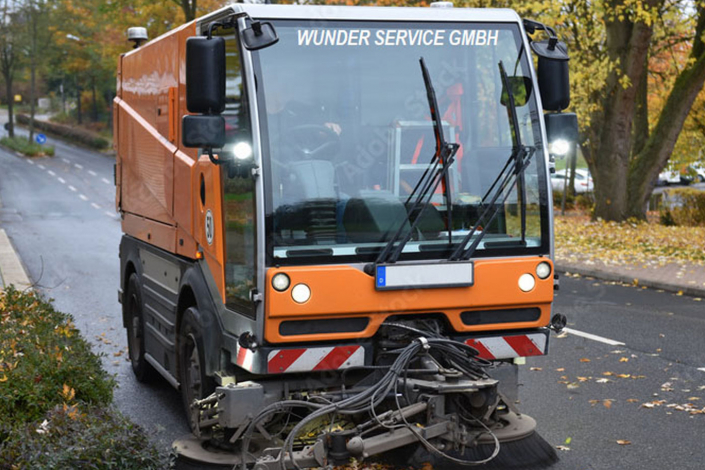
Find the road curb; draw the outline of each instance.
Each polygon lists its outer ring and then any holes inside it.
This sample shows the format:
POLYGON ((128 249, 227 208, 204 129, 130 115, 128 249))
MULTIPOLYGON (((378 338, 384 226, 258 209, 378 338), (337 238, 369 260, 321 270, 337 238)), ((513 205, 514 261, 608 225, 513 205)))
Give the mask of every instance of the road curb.
MULTIPOLYGON (((580 266, 574 264, 564 263, 557 261, 555 264, 556 271, 564 273, 572 273, 592 277, 603 280, 623 283, 633 285, 636 277, 605 270, 580 266)), ((642 277, 638 277, 638 285, 650 288, 663 290, 668 292, 679 293, 695 297, 705 297, 705 288, 693 286, 689 286, 646 278, 642 277)))
POLYGON ((4 230, 0 228, 0 279, 2 282, 0 289, 4 286, 14 285, 16 289, 21 290, 32 289, 32 284, 9 238, 4 230))

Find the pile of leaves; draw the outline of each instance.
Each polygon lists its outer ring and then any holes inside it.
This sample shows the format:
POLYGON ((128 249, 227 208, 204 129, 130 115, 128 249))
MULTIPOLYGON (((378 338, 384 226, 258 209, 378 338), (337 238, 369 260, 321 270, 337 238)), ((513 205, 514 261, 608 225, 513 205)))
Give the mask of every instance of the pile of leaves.
POLYGON ((22 293, 11 287, 0 293, 0 460, 2 468, 161 468, 156 463, 159 455, 149 444, 144 432, 110 408, 115 381, 102 369, 100 357, 93 353, 88 342, 81 337, 70 316, 59 312, 32 292, 22 293))
POLYGON ((601 220, 592 221, 589 216, 572 214, 565 217, 556 216, 555 221, 556 253, 558 258, 566 260, 587 259, 597 260, 609 264, 663 265, 669 263, 687 263, 705 265, 705 227, 684 227, 664 226, 654 222, 629 221, 624 223, 608 222, 601 220))
POLYGON ((26 137, 4 137, 0 140, 0 144, 6 147, 28 156, 54 156, 54 146, 42 145, 28 141, 26 137))

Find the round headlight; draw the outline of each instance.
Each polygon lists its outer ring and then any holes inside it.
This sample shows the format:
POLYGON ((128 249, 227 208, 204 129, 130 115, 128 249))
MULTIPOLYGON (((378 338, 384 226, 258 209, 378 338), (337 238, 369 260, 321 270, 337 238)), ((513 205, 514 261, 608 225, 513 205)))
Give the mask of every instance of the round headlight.
POLYGON ((272 287, 276 290, 280 292, 287 290, 290 284, 290 280, 288 276, 284 273, 278 273, 273 276, 272 281, 272 287))
POLYGON ((541 279, 545 279, 549 277, 551 273, 551 267, 549 263, 544 261, 544 262, 539 263, 536 268, 536 272, 537 276, 541 279))
POLYGON ((309 287, 305 284, 298 284, 293 287, 291 294, 294 301, 298 303, 305 303, 310 299, 311 295, 311 291, 309 287))
POLYGON ((518 282, 519 288, 524 292, 528 292, 534 289, 536 282, 534 276, 528 273, 524 273, 526 274, 521 275, 518 282))

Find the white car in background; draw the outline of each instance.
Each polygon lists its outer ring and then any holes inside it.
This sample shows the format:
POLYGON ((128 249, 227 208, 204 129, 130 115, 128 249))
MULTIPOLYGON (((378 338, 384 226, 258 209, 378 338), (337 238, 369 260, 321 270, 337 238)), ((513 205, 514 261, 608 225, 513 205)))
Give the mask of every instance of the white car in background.
POLYGON ((691 165, 691 168, 697 173, 696 182, 700 182, 701 183, 705 182, 705 163, 696 163, 691 165))
POLYGON ((665 170, 658 175, 657 185, 670 185, 675 184, 684 185, 688 185, 694 182, 704 181, 703 176, 705 172, 701 166, 698 172, 698 165, 691 165, 689 166, 684 166, 679 169, 673 170, 665 170))
MULTIPOLYGON (((594 185, 592 177, 587 169, 579 168, 575 170, 575 178, 574 182, 575 194, 580 194, 594 191, 594 185)), ((570 181, 565 179, 570 175, 569 171, 564 170, 556 170, 556 172, 551 175, 551 183, 554 191, 563 191, 570 181)))

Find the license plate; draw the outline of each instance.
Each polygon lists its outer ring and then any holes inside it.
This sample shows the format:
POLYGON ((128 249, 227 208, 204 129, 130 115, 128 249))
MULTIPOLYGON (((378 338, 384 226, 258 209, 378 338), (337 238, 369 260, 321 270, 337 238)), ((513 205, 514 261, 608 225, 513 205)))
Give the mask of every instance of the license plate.
POLYGON ((427 289, 432 288, 465 287, 473 286, 474 280, 474 268, 473 261, 467 262, 454 262, 431 264, 377 265, 376 270, 375 284, 377 290, 427 289))

